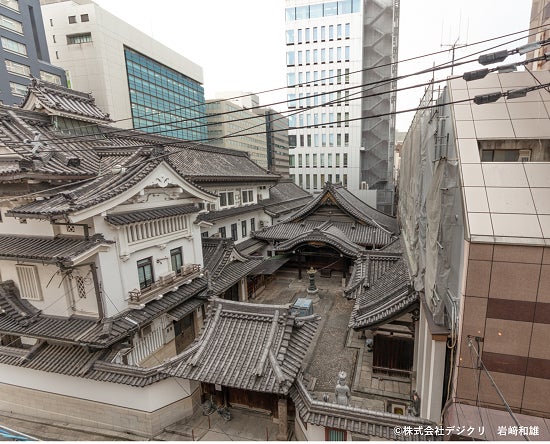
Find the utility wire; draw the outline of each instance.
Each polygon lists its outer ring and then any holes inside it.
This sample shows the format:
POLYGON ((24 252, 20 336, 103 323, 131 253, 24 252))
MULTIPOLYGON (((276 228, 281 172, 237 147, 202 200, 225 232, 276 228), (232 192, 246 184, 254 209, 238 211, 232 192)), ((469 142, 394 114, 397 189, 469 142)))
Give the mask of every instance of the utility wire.
MULTIPOLYGON (((350 72, 350 75, 399 64, 431 56, 449 52, 448 50, 441 50, 424 54, 393 62, 386 63, 350 72)), ((528 32, 545 27, 545 25, 539 26, 483 40, 462 46, 464 48, 471 46, 475 46, 526 32, 528 32)), ((254 93, 249 93, 228 98, 211 101, 210 103, 219 103, 226 100, 233 100, 277 91, 286 89, 290 86, 286 85, 284 86, 265 90, 254 93)), ((151 112, 150 115, 159 114, 165 112, 171 112, 181 110, 192 109, 204 106, 204 103, 195 105, 178 107, 164 111, 160 111, 156 110, 151 112)), ((534 33, 527 36, 512 40, 499 46, 523 39, 530 36, 538 34, 534 33)), ((115 123, 133 119, 133 116, 121 119, 115 120, 112 122, 115 123)), ((315 83, 314 81, 302 83, 300 85, 307 86, 315 83)), ((150 127, 148 126, 135 127, 132 129, 142 129, 150 127)), ((273 106, 269 104, 260 106, 261 108, 273 106)), ((336 76, 331 77, 326 77, 325 79, 335 78, 336 76)), ((143 117, 150 114, 146 114, 138 117, 143 117)), ((159 126, 157 124, 152 126, 159 126)))
MULTIPOLYGON (((343 91, 361 87, 387 83, 405 79, 412 76, 433 72, 434 70, 445 69, 461 65, 467 63, 473 63, 475 60, 457 63, 457 61, 476 54, 500 47, 525 38, 521 37, 472 54, 458 58, 453 62, 447 62, 436 67, 427 68, 417 72, 355 86, 340 89, 339 91, 343 91)), ((242 109, 202 116, 198 118, 185 118, 167 122, 157 123, 140 127, 132 128, 136 130, 158 127, 164 125, 175 125, 181 123, 190 121, 195 122, 200 119, 208 117, 215 117, 235 113, 242 112, 242 109)), ((334 79, 341 76, 336 75, 321 79, 301 83, 295 87, 307 86, 316 83, 321 83, 327 80, 334 79)), ((197 128, 197 126, 171 128, 159 131, 146 133, 149 134, 159 134, 176 130, 187 130, 197 128)), ((350 75, 395 64, 402 62, 398 61, 379 66, 371 67, 348 73, 350 75)), ((276 105, 284 104, 289 102, 289 100, 284 100, 265 105, 248 108, 248 110, 261 109, 276 105)), ((509 36, 524 32, 525 30, 474 43, 466 46, 473 46, 478 44, 500 39, 509 36)), ((75 139, 90 138, 90 135, 79 135, 67 137, 63 139, 63 143, 75 139)), ((104 135, 127 132, 132 129, 114 129, 113 131, 105 132, 104 135)), ((444 50, 429 54, 418 56, 404 60, 408 61, 448 51, 444 50)), ((264 91, 265 92, 275 91, 281 89, 286 89, 290 87, 287 86, 264 91)), ((324 92, 309 96, 312 97, 325 95, 331 92, 324 92)), ((517 47, 515 50, 501 51, 511 54, 517 52, 517 47)), ((97 141, 97 137, 92 137, 89 141, 97 141)), ((198 127, 209 125, 201 123, 198 127)), ((235 98, 250 96, 248 95, 243 95, 235 98)), ((531 28, 536 29, 541 27, 531 28)))
MULTIPOLYGON (((96 180, 101 177, 112 173, 110 172, 105 172, 105 173, 89 178, 48 189, 26 194, 11 198, 2 199, 0 202, 10 201, 32 196, 37 194, 48 193, 56 189, 71 187, 73 188, 80 184, 96 180)), ((474 99, 466 99, 459 101, 450 102, 442 104, 432 105, 385 113, 352 119, 347 119, 350 121, 372 118, 384 117, 401 113, 413 112, 415 111, 459 103, 475 101, 475 97, 474 99)), ((179 150, 169 152, 149 159, 145 162, 160 160, 162 158, 175 154, 183 149, 190 148, 195 145, 182 146, 179 150)), ((190 141, 182 141, 169 144, 175 146, 184 143, 190 144, 190 141)), ((126 166, 127 169, 135 166, 143 165, 144 162, 131 164, 126 166)), ((309 128, 315 125, 306 125, 295 129, 309 128)), ((269 131, 272 132, 287 131, 286 129, 274 130, 269 131)), ((225 136, 222 138, 234 137, 238 137, 234 134, 225 136)), ((147 144, 142 147, 150 147, 159 144, 147 144)), ((129 146, 128 149, 135 149, 141 146, 129 146)), ((191 141, 191 143, 200 144, 200 141, 191 141)), ((255 134, 264 134, 265 130, 261 132, 255 134)), ((124 149, 122 146, 116 149, 124 149)), ((144 133, 144 137, 148 136, 144 133)), ((549 87, 546 85, 542 87, 549 87)), ((502 97, 504 95, 500 93, 502 97)), ((303 112, 302 110, 297 112, 303 112)))
MULTIPOLYGON (((421 70, 411 74, 369 83, 341 88, 335 90, 316 93, 304 98, 299 98, 294 100, 277 102, 275 103, 291 103, 297 101, 311 100, 317 97, 332 95, 336 92, 343 92, 358 88, 362 88, 368 86, 372 86, 371 90, 391 82, 404 78, 437 71, 451 67, 458 66, 474 62, 478 59, 473 59, 451 64, 445 63, 438 66, 421 70)), ((279 114, 290 112, 290 116, 294 114, 304 113, 312 109, 324 106, 345 103, 350 100, 354 100, 397 92, 429 85, 429 82, 419 84, 380 92, 374 94, 351 98, 353 95, 361 93, 361 91, 351 94, 339 100, 338 99, 316 105, 303 108, 293 114, 291 110, 283 112, 279 114)), ((66 145, 66 142, 74 139, 91 137, 88 135, 82 136, 75 136, 63 139, 58 142, 47 142, 51 145, 61 144, 66 145)), ((501 67, 490 69, 486 68, 466 74, 474 75, 481 73, 485 76, 488 72, 492 72, 503 68, 501 67)), ((212 139, 208 138, 189 141, 182 141, 178 140, 170 144, 175 146, 181 143, 187 143, 206 142, 212 139)), ((247 117, 224 121, 223 123, 229 123, 260 118, 263 116, 249 116, 247 117)), ((219 123, 213 122, 191 127, 184 127, 179 129, 192 129, 202 126, 215 125, 219 123)), ((259 133, 246 133, 243 135, 257 135, 268 134, 273 131, 263 131, 259 133)), ((158 133, 145 133, 143 137, 151 136, 157 134, 168 131, 174 130, 169 128, 168 130, 163 130, 158 133)), ((265 125, 263 122, 248 129, 243 129, 238 132, 239 136, 244 132, 252 128, 265 125)), ((438 83, 458 78, 462 76, 456 76, 445 79, 436 81, 438 83)), ((531 62, 539 58, 516 63, 517 66, 531 62)), ((8 142, 7 145, 21 146, 20 142, 8 142)), ((231 114, 235 112, 242 112, 242 109, 225 113, 216 114, 221 115, 231 114)), ((465 73, 462 77, 466 80, 471 80, 482 77, 477 77, 467 78, 465 73)), ((229 137, 237 137, 233 135, 226 135, 213 140, 217 140, 229 137)), ((87 149, 74 149, 70 152, 86 151, 90 151, 87 149)), ((117 132, 128 132, 133 130, 127 129, 114 131, 117 132)), ((8 153, 1 153, 0 155, 9 156, 14 154, 8 153)), ((463 58, 469 57, 485 50, 462 57, 463 58)), ((544 46, 550 44, 550 41, 543 41, 544 46)), ((518 49, 504 52, 514 53, 518 49)), ((141 145, 133 145, 132 148, 136 148, 141 145)), ((150 146, 153 144, 146 144, 140 146, 150 146)), ((492 49, 502 45, 498 45, 489 49, 492 49)), ((48 150, 41 150, 41 152, 48 152, 48 150)), ((293 130, 297 128, 293 127, 288 130, 293 130)), ((97 138, 93 138, 92 141, 97 141, 97 138)), ((119 146, 113 149, 120 149, 119 146)), ((342 123, 347 120, 341 120, 342 123)), ((108 136, 113 133, 107 133, 108 136)))
MULTIPOLYGON (((475 353, 477 355, 479 364, 489 379, 492 385, 495 389, 498 395, 501 399, 505 406, 508 412, 514 421, 518 428, 522 427, 514 413, 511 409, 508 403, 486 367, 478 351, 475 347, 472 341, 472 337, 468 335, 468 345, 475 353)), ((525 434, 522 434, 523 437, 526 441, 530 441, 529 437, 525 434)))

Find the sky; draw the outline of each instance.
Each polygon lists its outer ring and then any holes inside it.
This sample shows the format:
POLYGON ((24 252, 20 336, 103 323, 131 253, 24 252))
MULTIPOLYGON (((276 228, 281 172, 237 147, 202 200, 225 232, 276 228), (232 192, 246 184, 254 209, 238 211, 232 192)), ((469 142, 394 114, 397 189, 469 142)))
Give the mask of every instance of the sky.
MULTIPOLYGON (((286 83, 284 0, 132 0, 95 0, 100 6, 194 62, 203 67, 205 96, 213 99, 216 92, 233 91, 259 92, 284 87, 286 83)), ((398 75, 410 74, 451 60, 450 45, 456 44, 455 58, 464 57, 498 44, 508 44, 489 51, 516 48, 527 40, 511 42, 511 40, 526 36, 527 32, 481 45, 471 45, 480 41, 528 29, 532 0, 400 0, 399 61, 439 51, 445 53, 398 64, 398 75)), ((423 93, 424 87, 397 94, 397 110, 409 109, 417 106, 423 93)), ((261 106, 286 99, 286 92, 282 89, 271 93, 259 94, 261 106)), ((412 77, 399 82, 398 88, 428 81, 433 77, 430 73, 412 77)), ((413 113, 397 115, 397 130, 407 131, 413 113)), ((456 69, 454 75, 480 68, 480 64, 472 63, 456 69)), ((450 71, 435 72, 435 79, 450 75, 450 71)), ((508 58, 506 64, 521 59, 508 58)))

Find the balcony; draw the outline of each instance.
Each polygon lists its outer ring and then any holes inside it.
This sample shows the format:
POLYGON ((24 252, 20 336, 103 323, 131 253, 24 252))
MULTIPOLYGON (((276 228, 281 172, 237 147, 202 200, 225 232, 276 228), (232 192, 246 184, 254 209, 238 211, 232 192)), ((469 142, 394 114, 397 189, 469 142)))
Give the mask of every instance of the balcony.
POLYGON ((145 304, 155 299, 160 299, 166 292, 173 291, 182 285, 189 283, 194 279, 202 275, 200 264, 185 264, 176 272, 172 272, 159 276, 159 279, 148 286, 139 290, 135 289, 128 292, 130 308, 143 308, 145 304))

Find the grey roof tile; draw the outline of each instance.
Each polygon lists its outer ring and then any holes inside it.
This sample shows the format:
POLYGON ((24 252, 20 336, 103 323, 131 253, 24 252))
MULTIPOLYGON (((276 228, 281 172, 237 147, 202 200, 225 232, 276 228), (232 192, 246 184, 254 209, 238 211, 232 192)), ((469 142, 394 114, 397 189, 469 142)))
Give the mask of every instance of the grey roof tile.
POLYGON ((289 393, 294 403, 297 412, 302 422, 319 426, 335 428, 374 437, 383 438, 391 440, 436 440, 433 435, 406 436, 395 433, 395 427, 411 426, 412 428, 429 426, 435 428, 436 424, 426 419, 421 418, 371 410, 350 406, 344 406, 333 403, 315 400, 308 391, 300 374, 291 388, 289 393))
POLYGON ((97 248, 99 246, 107 246, 115 242, 105 240, 102 235, 94 235, 88 239, 80 238, 58 236, 51 238, 50 237, 19 235, 0 235, 0 259, 36 261, 47 263, 69 263, 79 255, 97 248))
MULTIPOLYGON (((385 230, 379 228, 371 225, 363 225, 346 222, 335 222, 331 222, 332 226, 339 230, 352 242, 364 248, 380 248, 392 241, 393 236, 385 230)), ((284 241, 295 238, 314 229, 324 223, 324 221, 318 221, 308 220, 303 222, 283 222, 253 233, 254 238, 271 241, 284 241)))
POLYGON ((128 212, 108 214, 105 219, 108 222, 113 225, 122 225, 145 221, 160 219, 180 215, 196 213, 200 211, 198 207, 194 204, 185 204, 187 205, 182 205, 163 207, 145 210, 139 210, 128 212))
POLYGON ((188 353, 165 370, 168 374, 194 380, 261 392, 286 394, 296 377, 301 363, 318 325, 319 319, 316 315, 296 321, 295 317, 290 315, 287 306, 277 306, 254 304, 213 299, 211 311, 202 334, 188 353), (285 350, 284 345, 285 332, 288 342, 285 350), (315 327, 311 329, 304 328, 305 325, 315 327))
POLYGON ((105 113, 95 104, 95 100, 91 94, 81 92, 58 85, 33 78, 28 88, 26 97, 23 100, 21 106, 24 108, 31 105, 30 100, 35 97, 41 106, 47 110, 56 114, 59 113, 79 119, 87 119, 100 122, 111 122, 109 115, 105 113))
POLYGON ((418 303, 418 294, 413 288, 408 270, 403 257, 400 257, 396 260, 391 260, 391 265, 384 267, 385 271, 381 276, 372 283, 369 288, 361 288, 360 293, 356 295, 356 301, 350 317, 349 327, 356 329, 368 328, 385 323, 397 316, 408 311, 418 303))
POLYGON ((303 220, 309 215, 315 212, 317 208, 323 205, 328 201, 333 202, 341 208, 346 213, 360 223, 377 226, 384 230, 394 234, 398 234, 398 227, 396 218, 387 215, 371 207, 351 193, 347 189, 340 185, 327 182, 322 192, 314 198, 311 202, 282 222, 294 222, 303 220))

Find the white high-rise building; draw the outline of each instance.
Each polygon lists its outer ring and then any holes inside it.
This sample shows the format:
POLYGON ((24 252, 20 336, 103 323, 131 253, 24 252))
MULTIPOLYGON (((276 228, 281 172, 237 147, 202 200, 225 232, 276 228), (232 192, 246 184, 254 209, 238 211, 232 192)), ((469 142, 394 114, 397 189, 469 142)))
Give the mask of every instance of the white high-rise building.
POLYGON ((290 173, 295 183, 309 191, 320 192, 325 182, 339 182, 370 205, 390 213, 393 208, 393 161, 395 118, 391 114, 395 109, 395 93, 382 93, 395 88, 395 82, 390 80, 396 73, 398 35, 399 0, 349 0, 322 2, 310 0, 286 0, 286 27, 288 107, 300 112, 289 117, 290 173))
POLYGON ((81 91, 92 92, 98 106, 123 128, 135 128, 148 132, 190 140, 205 140, 207 136, 202 68, 198 65, 108 12, 90 0, 41 0, 44 25, 51 62, 66 70, 71 88, 81 91))

